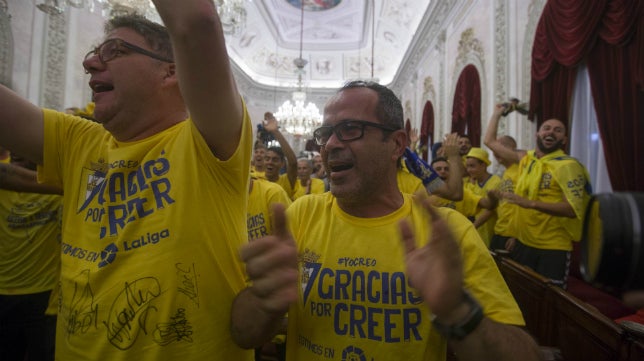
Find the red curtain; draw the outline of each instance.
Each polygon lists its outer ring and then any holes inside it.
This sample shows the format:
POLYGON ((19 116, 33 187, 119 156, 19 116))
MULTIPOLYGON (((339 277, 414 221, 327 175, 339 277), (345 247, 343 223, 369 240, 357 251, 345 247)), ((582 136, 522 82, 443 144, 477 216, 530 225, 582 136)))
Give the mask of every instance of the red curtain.
POLYGON ((644 117, 644 0, 549 0, 545 7, 537 28, 533 50, 531 95, 529 119, 536 118, 539 124, 544 120, 556 117, 569 124, 570 101, 579 62, 585 61, 588 65, 591 88, 611 183, 615 191, 644 191, 644 168, 638 164, 644 154, 644 149, 642 144, 644 117))
POLYGON ((465 67, 459 77, 456 87, 452 115, 452 127, 451 132, 456 132, 461 135, 468 135, 474 147, 480 147, 481 129, 481 91, 480 80, 478 72, 474 66, 470 64, 465 67))
POLYGON ((434 120, 435 122, 433 105, 431 101, 426 101, 423 111, 422 118, 420 133, 420 144, 423 150, 422 153, 422 158, 428 161, 428 151, 433 145, 435 141, 434 134, 434 120), (431 141, 428 145, 428 138, 431 137, 431 141))

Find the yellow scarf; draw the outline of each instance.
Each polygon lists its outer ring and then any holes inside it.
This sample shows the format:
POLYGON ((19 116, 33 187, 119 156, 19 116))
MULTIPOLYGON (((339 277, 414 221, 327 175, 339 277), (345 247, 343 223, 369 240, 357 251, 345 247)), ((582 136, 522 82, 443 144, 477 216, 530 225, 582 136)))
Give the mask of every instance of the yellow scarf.
POLYGON ((590 178, 586 169, 574 158, 567 156, 561 149, 537 159, 534 150, 530 150, 521 160, 519 164, 519 178, 515 189, 516 194, 531 200, 537 199, 544 169, 544 165, 550 169, 553 177, 560 186, 567 200, 575 212, 577 218, 563 218, 562 222, 573 240, 581 239, 582 222, 592 189, 590 185, 590 178), (575 165, 570 167, 571 163, 575 165))

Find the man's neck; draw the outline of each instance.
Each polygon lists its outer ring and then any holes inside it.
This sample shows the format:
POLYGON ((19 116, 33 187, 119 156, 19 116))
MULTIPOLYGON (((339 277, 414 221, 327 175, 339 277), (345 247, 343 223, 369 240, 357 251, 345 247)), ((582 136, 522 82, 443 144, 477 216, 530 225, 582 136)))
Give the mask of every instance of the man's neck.
POLYGON ((376 218, 385 216, 394 212, 402 207, 404 200, 402 194, 399 190, 396 195, 385 196, 381 195, 372 197, 368 200, 354 200, 336 199, 340 208, 346 213, 356 217, 365 218, 376 218))

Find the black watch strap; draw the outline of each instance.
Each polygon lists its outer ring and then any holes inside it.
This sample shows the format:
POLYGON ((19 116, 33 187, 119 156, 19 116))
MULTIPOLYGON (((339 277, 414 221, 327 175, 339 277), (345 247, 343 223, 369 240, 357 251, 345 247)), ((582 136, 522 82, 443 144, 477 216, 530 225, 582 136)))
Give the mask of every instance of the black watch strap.
POLYGON ((434 316, 432 318, 432 324, 436 331, 447 339, 462 340, 473 331, 475 330, 482 320, 484 316, 482 308, 480 305, 467 291, 463 290, 465 302, 470 306, 470 311, 462 321, 452 325, 446 325, 442 323, 434 316))

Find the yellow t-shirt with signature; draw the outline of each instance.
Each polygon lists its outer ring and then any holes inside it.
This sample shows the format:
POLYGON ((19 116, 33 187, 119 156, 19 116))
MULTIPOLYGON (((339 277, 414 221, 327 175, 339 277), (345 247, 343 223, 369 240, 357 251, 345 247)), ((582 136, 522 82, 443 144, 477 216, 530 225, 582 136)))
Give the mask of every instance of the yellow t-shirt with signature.
POLYGON ((231 308, 234 296, 247 285, 237 249, 246 242, 246 214, 252 135, 251 123, 245 111, 239 146, 230 159, 223 161, 216 158, 192 121, 188 119, 148 138, 132 142, 119 142, 100 125, 61 113, 45 109, 44 163, 39 169, 39 179, 63 187, 65 208, 62 225, 60 306, 58 316, 56 343, 56 360, 182 360, 253 360, 252 351, 242 350, 233 343, 230 333, 231 308))

